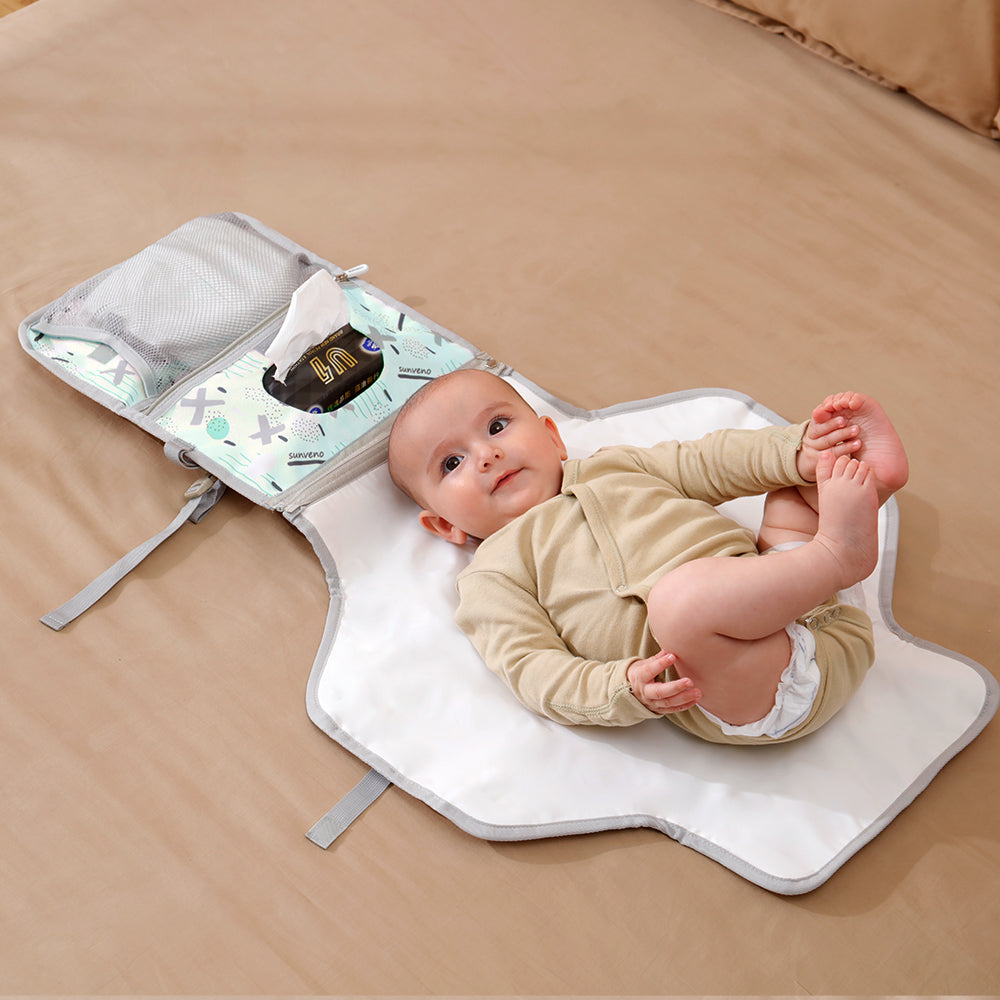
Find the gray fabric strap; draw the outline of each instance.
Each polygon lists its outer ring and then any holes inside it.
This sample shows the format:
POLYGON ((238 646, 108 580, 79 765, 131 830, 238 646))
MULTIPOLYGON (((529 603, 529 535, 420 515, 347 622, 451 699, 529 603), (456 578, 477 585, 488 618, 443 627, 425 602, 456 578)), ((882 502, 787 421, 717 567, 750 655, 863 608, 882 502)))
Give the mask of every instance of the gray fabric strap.
POLYGON ((187 502, 177 516, 165 529, 136 547, 60 607, 41 618, 41 622, 54 630, 59 631, 86 611, 118 583, 164 541, 176 532, 187 522, 197 523, 215 506, 225 489, 225 485, 207 474, 197 481, 185 494, 187 502))
POLYGON ((326 849, 393 783, 373 768, 365 777, 305 834, 309 840, 321 847, 326 849))

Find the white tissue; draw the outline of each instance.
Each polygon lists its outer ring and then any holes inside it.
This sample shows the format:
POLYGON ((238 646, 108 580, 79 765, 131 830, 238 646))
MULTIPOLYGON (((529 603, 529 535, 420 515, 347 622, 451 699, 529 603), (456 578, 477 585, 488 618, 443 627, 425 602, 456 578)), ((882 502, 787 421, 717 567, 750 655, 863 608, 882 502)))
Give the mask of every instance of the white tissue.
POLYGON ((341 287, 328 271, 320 270, 307 279, 293 294, 284 322, 264 354, 265 358, 276 367, 274 379, 284 384, 290 367, 310 348, 321 343, 332 333, 350 322, 350 310, 348 301, 341 287))

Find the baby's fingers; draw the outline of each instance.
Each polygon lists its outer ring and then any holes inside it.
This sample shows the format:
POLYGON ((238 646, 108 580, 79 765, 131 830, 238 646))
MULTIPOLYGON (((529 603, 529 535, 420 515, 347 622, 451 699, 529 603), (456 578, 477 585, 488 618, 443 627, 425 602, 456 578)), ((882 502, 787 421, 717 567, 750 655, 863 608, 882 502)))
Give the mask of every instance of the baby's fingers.
POLYGON ((676 658, 673 654, 662 650, 650 658, 633 663, 629 670, 630 680, 646 686, 667 669, 675 662, 676 658))
POLYGON ((838 417, 828 423, 811 425, 808 431, 808 438, 811 445, 819 449, 827 449, 848 442, 858 440, 859 429, 857 425, 849 424, 842 417, 838 417))
POLYGON ((644 690, 644 700, 651 710, 661 714, 686 710, 696 705, 701 698, 701 693, 687 677, 680 680, 648 684, 644 690))

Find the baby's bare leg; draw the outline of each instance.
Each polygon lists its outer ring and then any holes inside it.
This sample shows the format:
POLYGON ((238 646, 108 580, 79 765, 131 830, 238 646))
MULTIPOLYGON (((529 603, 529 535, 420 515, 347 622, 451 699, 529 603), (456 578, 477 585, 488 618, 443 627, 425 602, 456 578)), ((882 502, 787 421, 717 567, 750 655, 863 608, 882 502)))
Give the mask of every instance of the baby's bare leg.
POLYGON ((822 455, 818 465, 819 526, 810 540, 800 547, 761 558, 707 558, 690 562, 665 575, 653 588, 647 603, 651 630, 661 647, 677 655, 677 674, 689 677, 702 692, 701 707, 731 724, 739 725, 760 719, 771 709, 780 676, 788 663, 790 649, 785 627, 837 592, 858 582, 874 570, 877 559, 877 493, 873 471, 853 458, 822 455))
MULTIPOLYGON (((758 533, 758 550, 762 553, 775 546, 792 542, 808 542, 815 536, 820 519, 814 503, 810 503, 805 494, 806 487, 789 487, 769 493, 765 499, 763 518, 758 533)), ((817 491, 814 485, 810 491, 815 495, 817 491)))
POLYGON ((815 408, 804 434, 797 464, 800 474, 811 482, 807 485, 785 488, 768 494, 758 535, 758 549, 762 552, 776 545, 791 542, 805 542, 812 538, 818 528, 818 497, 815 482, 817 466, 821 455, 828 451, 837 457, 854 454, 863 447, 858 435, 860 428, 845 416, 838 407, 823 408, 835 398, 829 396, 826 402, 815 408))

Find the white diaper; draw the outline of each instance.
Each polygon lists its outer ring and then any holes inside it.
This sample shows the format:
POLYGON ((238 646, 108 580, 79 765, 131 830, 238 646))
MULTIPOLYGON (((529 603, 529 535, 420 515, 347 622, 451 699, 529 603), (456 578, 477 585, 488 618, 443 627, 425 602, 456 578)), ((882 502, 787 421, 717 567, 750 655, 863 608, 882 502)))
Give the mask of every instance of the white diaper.
POLYGON ((791 655, 788 665, 781 674, 773 707, 761 720, 741 725, 730 725, 698 706, 699 710, 726 734, 752 737, 765 736, 777 739, 785 735, 805 720, 811 710, 820 686, 821 674, 815 658, 816 646, 814 637, 809 629, 795 621, 785 629, 791 641, 791 655))
MULTIPOLYGON (((796 622, 785 628, 791 642, 790 662, 781 675, 773 707, 761 720, 741 725, 731 725, 699 707, 703 714, 717 725, 727 735, 738 735, 751 737, 766 736, 778 739, 803 722, 812 708, 821 680, 820 670, 815 659, 816 644, 813 636, 808 628, 796 622)), ((839 603, 852 605, 866 611, 866 604, 862 586, 858 584, 837 594, 839 603)), ((778 544, 765 551, 764 555, 795 549, 806 542, 788 542, 778 544)))

